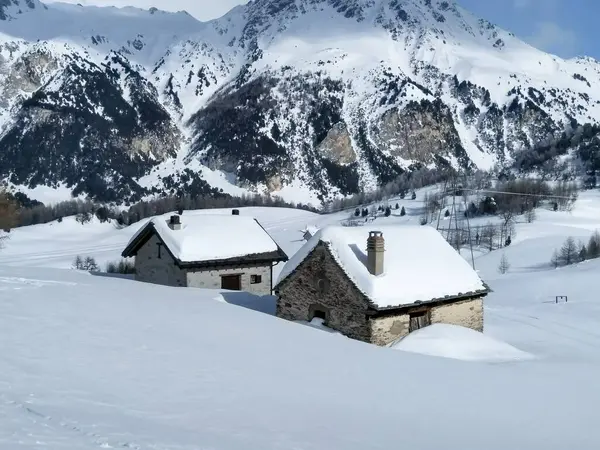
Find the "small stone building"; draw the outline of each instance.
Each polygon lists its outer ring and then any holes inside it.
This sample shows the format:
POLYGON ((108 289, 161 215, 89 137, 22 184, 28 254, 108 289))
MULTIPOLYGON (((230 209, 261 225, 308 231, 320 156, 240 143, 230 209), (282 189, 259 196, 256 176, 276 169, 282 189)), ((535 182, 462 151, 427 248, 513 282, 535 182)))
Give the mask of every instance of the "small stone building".
POLYGON ((273 265, 288 260, 287 256, 261 225, 252 217, 240 216, 238 210, 234 210, 232 215, 191 214, 184 216, 174 215, 169 218, 161 217, 152 219, 134 235, 123 252, 122 257, 135 257, 136 280, 151 283, 174 286, 245 291, 258 295, 271 295, 273 286, 273 265))
POLYGON ((363 227, 326 227, 313 236, 284 267, 276 287, 278 317, 295 321, 309 321, 320 319, 329 327, 349 337, 378 345, 386 345, 416 330, 434 323, 455 324, 483 332, 483 299, 489 290, 473 269, 446 241, 436 230, 430 227, 386 226, 377 231, 369 231, 363 227))

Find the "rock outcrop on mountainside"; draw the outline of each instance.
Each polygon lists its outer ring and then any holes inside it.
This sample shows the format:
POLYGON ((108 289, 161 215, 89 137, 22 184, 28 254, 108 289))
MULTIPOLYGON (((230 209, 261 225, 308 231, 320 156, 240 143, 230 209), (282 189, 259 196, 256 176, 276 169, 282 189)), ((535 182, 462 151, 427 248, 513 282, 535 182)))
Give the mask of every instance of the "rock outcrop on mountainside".
MULTIPOLYGON (((596 123, 600 115, 600 64, 589 58, 564 60, 532 48, 512 35, 444 0, 256 0, 214 21, 201 23, 186 13, 167 13, 153 8, 149 10, 86 7, 60 4, 45 5, 37 0, 0 0, 0 176, 17 189, 63 186, 76 195, 85 194, 99 201, 128 202, 149 194, 183 192, 202 193, 214 189, 270 192, 292 200, 309 199, 315 202, 376 187, 415 167, 489 168, 497 164, 507 166, 538 147, 555 157, 558 140, 562 154, 578 151, 578 144, 563 145, 587 123, 596 123)), ((586 155, 597 153, 595 130, 586 141, 586 155)))

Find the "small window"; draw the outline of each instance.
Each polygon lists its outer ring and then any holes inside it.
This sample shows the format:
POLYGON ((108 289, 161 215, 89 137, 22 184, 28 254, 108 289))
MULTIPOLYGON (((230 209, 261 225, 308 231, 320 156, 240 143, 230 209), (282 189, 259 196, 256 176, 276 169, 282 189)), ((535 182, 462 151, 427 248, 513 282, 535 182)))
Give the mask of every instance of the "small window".
POLYGON ((158 253, 158 255, 157 255, 160 260, 162 258, 162 254, 161 249, 162 251, 162 245, 164 244, 160 243, 157 243, 158 253))
POLYGON ((262 281, 262 275, 251 275, 251 284, 260 284, 262 281))
POLYGON ((328 291, 329 287, 329 283, 328 280, 322 278, 317 281, 317 288, 320 293, 324 293, 328 291))

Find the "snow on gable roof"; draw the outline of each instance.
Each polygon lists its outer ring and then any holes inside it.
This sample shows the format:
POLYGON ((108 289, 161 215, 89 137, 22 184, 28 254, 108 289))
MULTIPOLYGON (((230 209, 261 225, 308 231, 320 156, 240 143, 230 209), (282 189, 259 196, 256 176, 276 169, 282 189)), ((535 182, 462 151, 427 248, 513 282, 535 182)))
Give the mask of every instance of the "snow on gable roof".
POLYGON ((343 269, 353 283, 379 308, 388 308, 450 297, 487 292, 487 288, 474 270, 445 240, 434 228, 426 226, 383 226, 378 228, 383 234, 385 240, 384 273, 379 276, 371 275, 366 266, 367 255, 366 248, 367 240, 370 230, 364 227, 345 227, 336 226, 323 228, 304 245, 289 261, 284 267, 278 279, 278 284, 288 277, 306 258, 320 242, 325 243, 339 266, 343 269))
POLYGON ((211 261, 245 257, 249 255, 281 253, 281 256, 285 256, 279 247, 271 237, 254 218, 248 216, 230 215, 187 215, 180 216, 181 222, 181 229, 172 230, 169 226, 169 216, 157 217, 153 219, 133 236, 126 248, 130 248, 147 228, 151 225, 176 259, 184 263, 211 261))

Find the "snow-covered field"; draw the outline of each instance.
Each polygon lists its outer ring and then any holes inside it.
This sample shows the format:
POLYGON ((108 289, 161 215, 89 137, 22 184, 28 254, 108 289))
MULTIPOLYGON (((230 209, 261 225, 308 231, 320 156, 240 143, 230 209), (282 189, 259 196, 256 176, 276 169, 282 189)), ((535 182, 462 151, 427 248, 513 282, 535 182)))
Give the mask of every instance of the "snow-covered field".
MULTIPOLYGON (((463 449, 467 450, 558 449, 594 450, 600 447, 600 430, 597 426, 600 397, 600 302, 596 290, 600 259, 556 270, 549 265, 551 254, 569 236, 585 239, 600 225, 600 192, 585 192, 571 213, 538 210, 538 220, 530 224, 520 221, 511 246, 502 251, 477 253, 476 268, 494 291, 486 300, 484 337, 443 325, 422 330, 391 348, 375 347, 309 326, 286 322, 271 316, 273 299, 234 293, 157 286, 68 270, 76 255, 93 256, 102 264, 117 259, 125 244, 144 222, 125 229, 95 222, 82 226, 72 219, 14 230, 0 255, 0 449, 67 449, 122 448, 146 450, 237 449, 463 449), (504 252, 512 267, 504 276, 496 268, 504 252), (554 303, 558 296, 568 296, 568 302, 554 303)), ((349 216, 347 212, 321 216, 296 210, 243 207, 240 213, 256 217, 290 256, 302 246, 302 230, 308 225, 338 224, 349 216)), ((408 214, 379 219, 369 226, 418 224, 421 202, 400 199, 408 214)), ((185 214, 216 213, 200 211, 185 214)))

